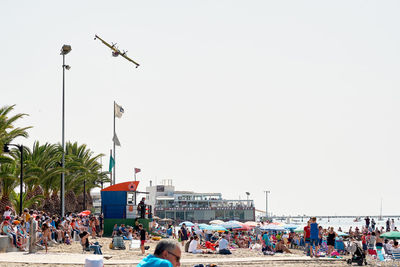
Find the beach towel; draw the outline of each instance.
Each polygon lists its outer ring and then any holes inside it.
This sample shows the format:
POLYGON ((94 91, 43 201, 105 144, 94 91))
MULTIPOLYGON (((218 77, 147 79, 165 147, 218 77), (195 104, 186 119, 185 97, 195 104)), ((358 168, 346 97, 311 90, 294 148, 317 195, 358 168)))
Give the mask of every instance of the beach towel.
POLYGON ((214 251, 216 250, 215 247, 216 245, 208 241, 206 241, 205 246, 207 249, 210 249, 214 251))

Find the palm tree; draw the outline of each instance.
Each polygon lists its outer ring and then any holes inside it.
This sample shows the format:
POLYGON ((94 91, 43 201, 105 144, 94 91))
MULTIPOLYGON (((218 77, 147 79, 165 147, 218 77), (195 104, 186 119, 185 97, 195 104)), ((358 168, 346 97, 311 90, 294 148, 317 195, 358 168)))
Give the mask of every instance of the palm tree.
POLYGON ((4 163, 0 165, 1 189, 2 188, 1 194, 0 205, 0 212, 3 213, 5 209, 6 206, 10 206, 11 204, 10 200, 10 196, 14 189, 18 184, 19 179, 17 177, 17 169, 15 163, 10 163, 4 164, 4 163))
POLYGON ((18 120, 23 117, 28 115, 21 113, 11 116, 10 113, 14 110, 15 105, 11 106, 6 106, 0 107, 0 177, 1 181, 0 184, 1 193, 0 208, 0 212, 3 213, 5 206, 9 205, 9 195, 16 185, 17 181, 16 180, 17 175, 16 172, 16 167, 13 159, 9 157, 4 155, 3 148, 4 144, 11 143, 15 138, 20 137, 28 137, 27 129, 32 127, 15 128, 13 124, 18 120))
MULTIPOLYGON (((37 206, 42 198, 43 200, 43 196, 41 195, 37 195, 28 199, 27 194, 26 192, 23 192, 23 204, 22 208, 24 209, 26 208, 30 208, 36 204, 37 206)), ((20 193, 17 193, 13 190, 11 191, 10 200, 15 209, 16 213, 17 214, 21 214, 20 211, 20 193)))
POLYGON ((104 154, 93 155, 95 154, 84 144, 79 146, 77 142, 73 143, 67 142, 66 147, 66 160, 65 169, 66 167, 65 186, 66 195, 65 199, 66 211, 70 211, 72 212, 81 210, 83 207, 83 195, 85 193, 89 208, 93 205, 92 200, 90 196, 90 192, 92 188, 100 187, 102 182, 110 182, 106 172, 101 171, 102 166, 98 161, 104 154), (84 181, 86 185, 86 192, 83 192, 83 185, 84 181))
MULTIPOLYGON (((14 109, 15 105, 11 105, 13 106, 6 106, 0 107, 0 144, 2 148, 4 144, 6 144, 12 142, 12 140, 18 137, 23 137, 27 138, 28 134, 26 130, 33 127, 30 127, 16 128, 12 125, 19 119, 22 118, 28 114, 26 114, 20 113, 10 117, 9 113, 14 109)), ((0 155, 3 151, 1 149, 0 155)))
POLYGON ((51 213, 59 213, 59 199, 57 195, 60 185, 60 174, 63 172, 59 162, 60 160, 60 153, 57 145, 54 145, 47 143, 41 146, 37 140, 33 145, 32 152, 29 148, 24 154, 24 161, 26 164, 25 168, 24 181, 26 186, 27 198, 29 199, 39 195, 43 195, 45 201, 41 202, 34 202, 32 208, 42 207, 47 211, 51 213), (54 194, 56 198, 52 197, 54 194))

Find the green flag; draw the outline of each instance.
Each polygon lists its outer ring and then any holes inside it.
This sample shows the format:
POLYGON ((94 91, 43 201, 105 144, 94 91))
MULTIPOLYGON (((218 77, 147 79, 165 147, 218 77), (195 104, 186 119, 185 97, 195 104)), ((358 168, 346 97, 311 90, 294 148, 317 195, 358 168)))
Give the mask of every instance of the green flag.
POLYGON ((109 166, 109 172, 111 172, 113 167, 115 166, 115 162, 114 158, 110 155, 109 166))

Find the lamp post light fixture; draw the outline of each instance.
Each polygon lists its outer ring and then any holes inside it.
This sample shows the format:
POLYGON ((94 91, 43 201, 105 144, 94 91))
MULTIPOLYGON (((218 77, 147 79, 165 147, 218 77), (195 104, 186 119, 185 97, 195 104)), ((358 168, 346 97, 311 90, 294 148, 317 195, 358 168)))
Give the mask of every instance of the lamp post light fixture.
POLYGON ((13 146, 17 147, 20 152, 20 210, 19 214, 20 216, 22 215, 23 207, 23 147, 24 149, 23 145, 9 144, 4 144, 4 146, 3 150, 5 153, 9 153, 10 151, 8 146, 13 146))
POLYGON ((61 53, 60 53, 63 57, 63 66, 62 64, 63 71, 63 75, 62 96, 62 151, 62 159, 61 163, 63 170, 61 176, 61 189, 60 191, 61 217, 64 217, 65 211, 65 174, 64 170, 65 164, 65 69, 69 70, 71 68, 69 65, 65 65, 65 55, 67 55, 72 49, 70 45, 63 45, 61 49, 61 53))
POLYGON ((249 198, 250 192, 245 192, 247 196, 247 206, 249 207, 250 206, 249 203, 249 198))

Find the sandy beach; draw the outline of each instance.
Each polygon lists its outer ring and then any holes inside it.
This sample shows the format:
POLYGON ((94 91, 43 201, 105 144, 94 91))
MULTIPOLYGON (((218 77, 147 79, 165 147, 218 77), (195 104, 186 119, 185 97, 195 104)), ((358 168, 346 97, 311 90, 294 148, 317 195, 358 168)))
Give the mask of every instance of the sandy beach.
MULTIPOLYGON (((237 249, 232 251, 232 255, 206 254, 198 254, 182 253, 181 266, 193 266, 200 263, 205 264, 215 263, 219 266, 317 266, 348 266, 343 260, 334 260, 326 258, 314 259, 304 256, 302 250, 292 250, 294 254, 276 254, 273 256, 264 256, 261 252, 248 249, 237 249)), ((49 247, 48 254, 44 250, 40 250, 36 253, 32 255, 24 252, 17 252, 0 254, 0 266, 10 266, 14 267, 21 266, 30 266, 34 267, 47 266, 61 267, 62 266, 83 266, 86 257, 92 255, 89 252, 83 253, 81 245, 77 242, 72 242, 72 245, 59 244, 49 247)), ((105 266, 135 266, 144 257, 139 250, 128 250, 128 241, 125 241, 127 248, 126 250, 113 250, 108 247, 111 242, 111 238, 98 238, 97 241, 103 246, 102 251, 104 256, 113 256, 109 259, 104 259, 105 266)), ((150 246, 150 249, 146 251, 146 255, 153 252, 157 242, 150 240, 145 244, 150 246)))

